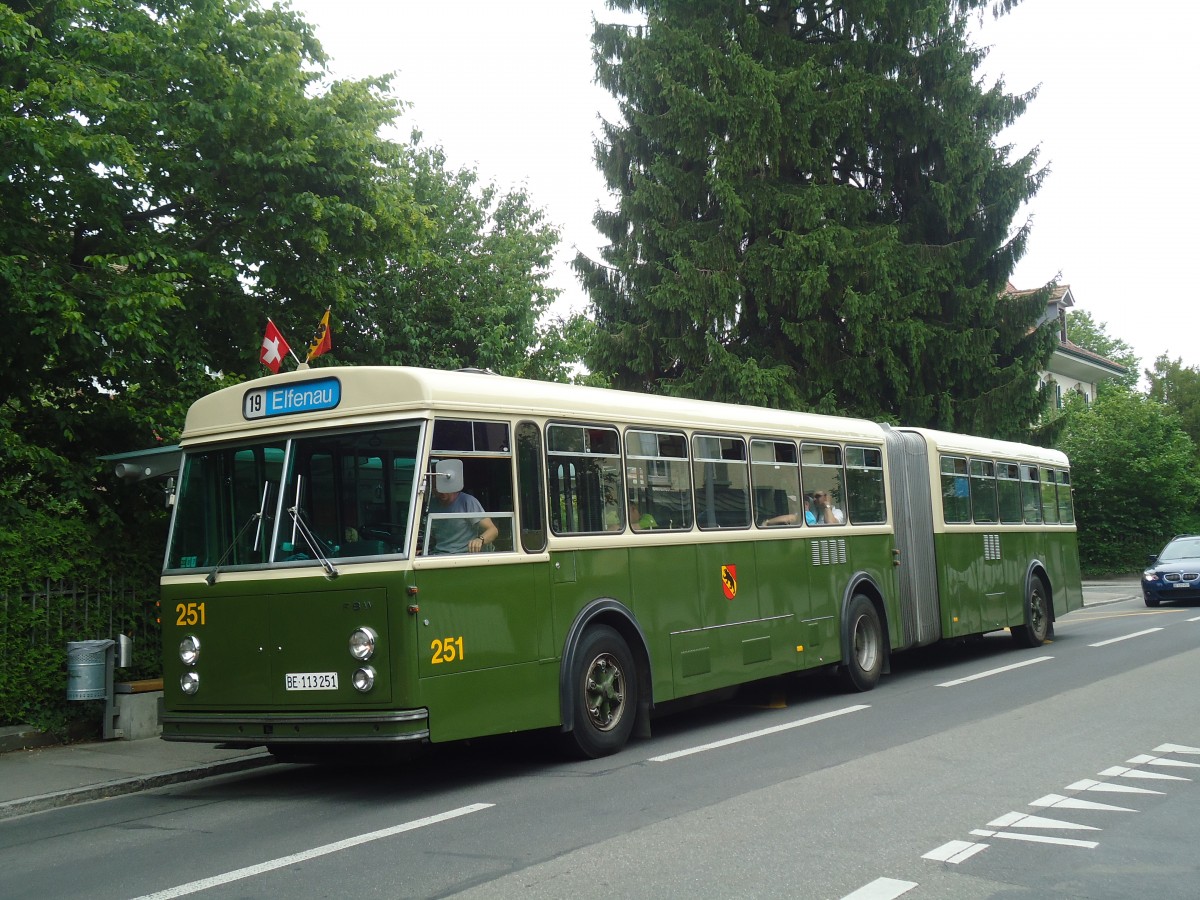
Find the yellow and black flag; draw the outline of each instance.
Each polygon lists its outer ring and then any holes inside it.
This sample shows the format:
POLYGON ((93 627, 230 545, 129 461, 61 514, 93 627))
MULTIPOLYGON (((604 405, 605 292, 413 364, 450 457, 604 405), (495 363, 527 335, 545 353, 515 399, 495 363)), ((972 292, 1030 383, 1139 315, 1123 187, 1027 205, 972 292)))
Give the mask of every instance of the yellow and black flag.
POLYGON ((309 346, 306 363, 311 361, 331 349, 330 307, 327 309, 320 321, 318 330, 309 346))

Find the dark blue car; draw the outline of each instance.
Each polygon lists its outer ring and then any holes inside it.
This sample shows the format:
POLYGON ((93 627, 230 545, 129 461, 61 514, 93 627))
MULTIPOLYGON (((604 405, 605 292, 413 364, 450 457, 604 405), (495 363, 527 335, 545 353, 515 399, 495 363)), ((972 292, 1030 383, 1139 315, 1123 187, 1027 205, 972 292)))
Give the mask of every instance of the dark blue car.
POLYGON ((1150 557, 1150 567, 1144 571, 1142 581, 1143 596, 1147 606, 1158 606, 1161 601, 1200 599, 1200 535, 1186 535, 1173 538, 1156 557, 1150 557))

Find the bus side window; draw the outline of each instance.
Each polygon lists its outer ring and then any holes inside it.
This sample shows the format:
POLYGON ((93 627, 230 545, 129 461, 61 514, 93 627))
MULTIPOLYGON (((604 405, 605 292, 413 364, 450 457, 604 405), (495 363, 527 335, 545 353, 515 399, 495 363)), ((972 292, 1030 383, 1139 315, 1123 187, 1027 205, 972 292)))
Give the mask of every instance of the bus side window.
POLYGON ((1022 499, 1025 522, 1029 524, 1038 524, 1042 523, 1038 466, 1021 465, 1020 469, 1022 486, 1022 499))
POLYGON ((546 429, 549 518, 552 530, 557 534, 605 533, 611 521, 623 521, 625 506, 619 435, 615 428, 604 426, 588 426, 553 424, 546 429))
POLYGON ((804 516, 800 502, 798 457, 796 446, 793 442, 766 440, 752 440, 751 445, 751 475, 753 488, 754 520, 760 527, 781 526, 795 526, 803 524, 804 516))
POLYGON ((528 552, 539 552, 545 549, 547 542, 543 480, 542 475, 542 446, 540 430, 536 424, 531 422, 522 422, 517 425, 516 432, 520 519, 520 537, 522 547, 528 552))
POLYGON ((693 440, 693 471, 698 525, 701 529, 724 528, 747 528, 750 523, 749 477, 745 442, 742 438, 705 435, 694 435, 693 440))
MULTIPOLYGON (((628 522, 629 527, 635 531, 691 529, 693 513, 686 435, 673 433, 629 430, 626 434, 626 474, 630 516, 636 511, 639 520, 628 522)), ((618 520, 609 522, 609 530, 621 530, 625 523, 618 520)))
POLYGON ((987 460, 972 459, 970 463, 971 471, 971 505, 973 521, 977 523, 989 524, 998 522, 997 503, 997 491, 994 462, 987 460))
POLYGON ((1072 493, 1069 470, 1057 470, 1058 491, 1057 495, 1060 521, 1064 524, 1073 524, 1075 520, 1074 515, 1072 493))
POLYGON ((941 456, 941 490, 945 523, 967 523, 971 522, 970 491, 967 459, 959 457, 941 456))
POLYGON ((842 462, 842 448, 837 445, 806 443, 801 446, 801 472, 803 489, 806 497, 813 496, 814 500, 812 511, 815 524, 822 526, 845 524, 844 495, 845 478, 842 462))
POLYGON ((846 468, 848 512, 850 522, 856 524, 878 524, 886 521, 886 508, 881 450, 877 448, 846 446, 846 468))
POLYGON ((1020 483, 1019 466, 1011 462, 999 462, 997 466, 999 515, 1001 523, 1012 524, 1019 524, 1023 521, 1020 491, 1020 483))

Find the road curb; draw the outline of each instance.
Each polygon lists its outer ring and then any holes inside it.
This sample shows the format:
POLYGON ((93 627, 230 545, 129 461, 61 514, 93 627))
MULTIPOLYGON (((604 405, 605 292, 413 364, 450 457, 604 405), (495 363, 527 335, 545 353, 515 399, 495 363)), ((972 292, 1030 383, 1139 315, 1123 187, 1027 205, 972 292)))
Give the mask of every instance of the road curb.
POLYGON ((0 820, 62 807, 215 776, 229 774, 276 764, 275 758, 267 752, 166 772, 132 777, 0 803, 0 820))

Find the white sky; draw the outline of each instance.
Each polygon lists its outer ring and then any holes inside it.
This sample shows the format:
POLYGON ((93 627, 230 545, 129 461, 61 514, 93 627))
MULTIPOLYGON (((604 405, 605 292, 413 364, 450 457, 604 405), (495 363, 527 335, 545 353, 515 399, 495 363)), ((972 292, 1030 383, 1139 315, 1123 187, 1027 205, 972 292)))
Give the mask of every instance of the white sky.
MULTIPOLYGON (((1200 91, 1200 4, 1192 0, 1149 0, 1134 10, 1126 0, 1026 0, 1010 16, 984 25, 981 40, 993 47, 982 74, 1003 74, 1008 92, 1018 93, 1040 84, 1040 95, 1005 138, 1019 154, 1036 145, 1051 173, 1027 210, 1034 222, 1030 245, 1013 278, 1017 288, 1034 288, 1060 274, 1081 308, 1134 348, 1146 369, 1163 352, 1189 366, 1200 365, 1199 315, 1188 266, 1200 240, 1200 183, 1191 172, 1197 96, 1200 91)), ((394 95, 412 104, 397 139, 418 126, 428 144, 442 144, 452 167, 472 166, 503 189, 523 185, 561 231, 562 241, 551 284, 562 289, 565 303, 580 309, 587 299, 567 265, 576 247, 595 257, 601 240, 590 223, 597 204, 612 205, 592 152, 600 115, 615 117, 615 100, 594 84, 590 40, 593 14, 604 22, 616 17, 598 0, 295 0, 291 3, 315 27, 337 77, 352 78, 395 72, 394 95)))

